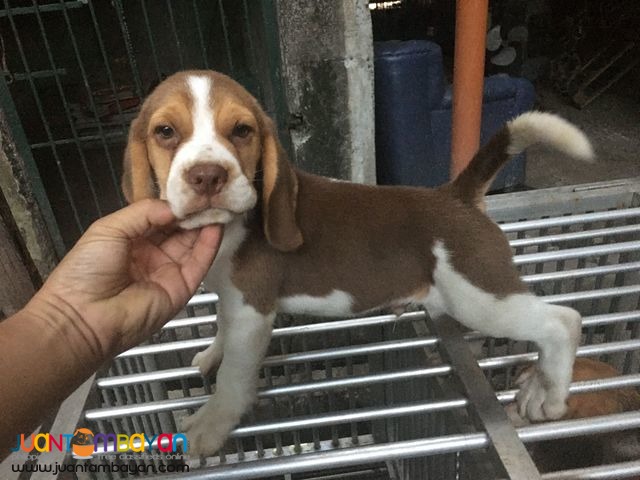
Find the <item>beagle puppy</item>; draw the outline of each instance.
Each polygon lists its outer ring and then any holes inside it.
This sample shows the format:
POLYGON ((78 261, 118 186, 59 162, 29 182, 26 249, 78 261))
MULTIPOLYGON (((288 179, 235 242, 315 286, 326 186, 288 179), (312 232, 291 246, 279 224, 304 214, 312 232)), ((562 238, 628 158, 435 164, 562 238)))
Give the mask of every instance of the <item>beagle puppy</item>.
POLYGON ((218 334, 212 346, 194 356, 193 363, 206 375, 218 366, 216 392, 202 408, 184 422, 191 454, 214 454, 255 399, 258 372, 268 345, 276 313, 347 316, 382 308, 399 308, 408 304, 422 304, 432 316, 449 314, 468 327, 492 336, 536 342, 540 349, 539 367, 522 385, 518 399, 520 412, 532 420, 555 419, 564 415, 574 357, 580 335, 581 317, 574 309, 544 303, 529 292, 512 263, 510 246, 498 226, 483 213, 483 197, 499 169, 512 156, 538 141, 586 161, 592 157, 591 144, 577 128, 552 114, 533 112, 514 118, 479 151, 465 171, 451 183, 435 189, 388 186, 368 186, 316 176, 299 170, 289 163, 272 123, 253 96, 229 77, 212 71, 183 71, 168 78, 149 95, 132 124, 124 159, 123 191, 130 202, 154 196, 168 201, 184 229, 215 223, 226 224, 223 242, 206 282, 219 296, 218 334))

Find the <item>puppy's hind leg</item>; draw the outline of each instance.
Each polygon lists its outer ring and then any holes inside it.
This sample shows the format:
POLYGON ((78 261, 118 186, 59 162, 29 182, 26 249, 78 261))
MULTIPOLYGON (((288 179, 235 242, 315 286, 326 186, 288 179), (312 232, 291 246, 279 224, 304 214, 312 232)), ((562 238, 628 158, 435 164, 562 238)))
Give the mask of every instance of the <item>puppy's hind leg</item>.
POLYGON ((523 332, 528 338, 523 339, 534 341, 539 347, 538 369, 532 369, 528 375, 522 376, 518 379, 520 390, 516 397, 520 416, 535 421, 560 418, 566 411, 566 399, 568 395, 571 381, 576 350, 580 339, 581 317, 577 311, 567 307, 543 304, 536 309, 540 314, 532 318, 523 332))
POLYGON ((517 396, 520 415, 534 421, 539 421, 560 418, 566 411, 566 404, 576 351, 580 337, 581 319, 580 314, 571 308, 546 304, 534 295, 526 293, 511 295, 501 299, 486 293, 468 284, 478 294, 467 296, 464 302, 445 301, 446 312, 468 327, 494 337, 507 337, 516 340, 535 342, 539 348, 539 361, 536 369, 532 369, 528 376, 520 378, 520 390, 517 396))
POLYGON ((581 318, 578 312, 568 307, 549 305, 537 297, 524 291, 498 297, 475 286, 449 264, 447 252, 440 245, 433 250, 438 260, 434 275, 434 284, 424 304, 430 312, 440 312, 448 314, 468 327, 494 337, 507 337, 517 340, 536 342, 540 350, 539 361, 533 373, 522 379, 520 391, 517 398, 521 415, 535 421, 559 418, 564 414, 576 351, 580 338, 581 318))

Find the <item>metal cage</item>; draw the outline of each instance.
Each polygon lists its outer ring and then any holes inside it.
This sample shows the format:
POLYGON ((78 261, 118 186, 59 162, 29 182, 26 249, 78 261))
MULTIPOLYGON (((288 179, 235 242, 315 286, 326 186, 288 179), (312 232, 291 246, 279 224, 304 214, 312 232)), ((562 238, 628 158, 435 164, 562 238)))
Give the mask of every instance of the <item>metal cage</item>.
POLYGON ((165 78, 180 69, 215 69, 233 76, 260 100, 268 112, 282 125, 285 106, 279 98, 282 89, 278 76, 280 66, 278 36, 273 0, 203 0, 151 2, 147 0, 62 0, 47 2, 32 0, 2 0, 0 11, 0 111, 8 120, 8 135, 30 171, 29 178, 59 255, 63 254, 95 219, 124 205, 120 184, 122 156, 129 126, 148 93, 165 78))
MULTIPOLYGON (((538 441, 637 429, 640 425, 640 411, 586 419, 560 421, 512 429, 501 407, 514 400, 515 369, 536 359, 535 344, 484 338, 473 332, 463 332, 455 322, 432 322, 421 310, 399 316, 386 314, 336 321, 298 317, 280 317, 260 377, 259 399, 253 411, 233 433, 220 455, 203 460, 189 459, 191 478, 349 479, 354 478, 404 479, 460 479, 539 478, 536 472, 523 476, 532 466, 521 441, 530 444, 538 441)), ((573 306, 583 314, 583 339, 577 355, 604 360, 618 369, 619 377, 572 384, 571 393, 639 386, 640 321, 640 179, 607 184, 592 184, 489 197, 489 211, 508 237, 524 281, 548 302, 573 306)), ((97 376, 85 410, 77 423, 95 431, 121 433, 179 431, 180 419, 203 404, 216 386, 190 365, 193 354, 209 345, 215 334, 215 293, 195 295, 182 315, 169 323, 149 342, 125 352, 97 376)), ((640 474, 639 459, 622 463, 547 474, 543 478, 627 478, 640 474)), ((134 468, 176 464, 171 460, 130 461, 134 468)))

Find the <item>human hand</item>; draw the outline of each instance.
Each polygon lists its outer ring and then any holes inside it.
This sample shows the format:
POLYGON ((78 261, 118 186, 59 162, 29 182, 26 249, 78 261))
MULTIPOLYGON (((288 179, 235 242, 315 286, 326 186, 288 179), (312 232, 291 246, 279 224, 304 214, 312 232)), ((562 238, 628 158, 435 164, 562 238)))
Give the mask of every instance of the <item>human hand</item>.
POLYGON ((175 218, 166 202, 158 200, 143 200, 96 221, 85 233, 52 273, 41 289, 24 309, 32 315, 45 318, 89 348, 92 354, 106 359, 145 340, 178 312, 193 294, 209 269, 218 250, 222 235, 222 227, 215 225, 192 230, 170 230, 175 224, 175 218))

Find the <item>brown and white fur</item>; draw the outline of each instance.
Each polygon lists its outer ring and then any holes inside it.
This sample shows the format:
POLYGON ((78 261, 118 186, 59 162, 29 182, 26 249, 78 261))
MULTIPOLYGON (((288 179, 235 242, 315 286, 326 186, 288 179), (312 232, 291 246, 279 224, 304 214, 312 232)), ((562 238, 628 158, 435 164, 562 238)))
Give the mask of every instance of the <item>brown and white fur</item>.
POLYGON ((213 454, 254 401, 259 368, 268 346, 276 312, 344 317, 382 307, 400 307, 407 304, 422 304, 432 316, 446 314, 487 335, 537 342, 541 352, 537 370, 523 384, 517 400, 521 414, 535 420, 561 417, 565 413, 569 382, 581 324, 580 314, 570 308, 546 304, 527 291, 513 265, 509 246, 499 227, 483 213, 483 196, 498 170, 511 156, 540 141, 575 157, 589 159, 592 154, 589 142, 578 129, 552 114, 530 112, 511 121, 477 154, 467 169, 454 181, 437 189, 362 185, 315 176, 296 169, 287 160, 272 123, 255 100, 243 87, 224 75, 206 70, 177 73, 160 84, 147 100, 132 125, 125 157, 123 188, 129 202, 153 196, 167 200, 186 229, 212 223, 226 223, 223 242, 206 281, 220 296, 217 337, 212 346, 195 356, 193 362, 205 375, 219 366, 216 391, 207 404, 185 422, 191 454, 213 454))

